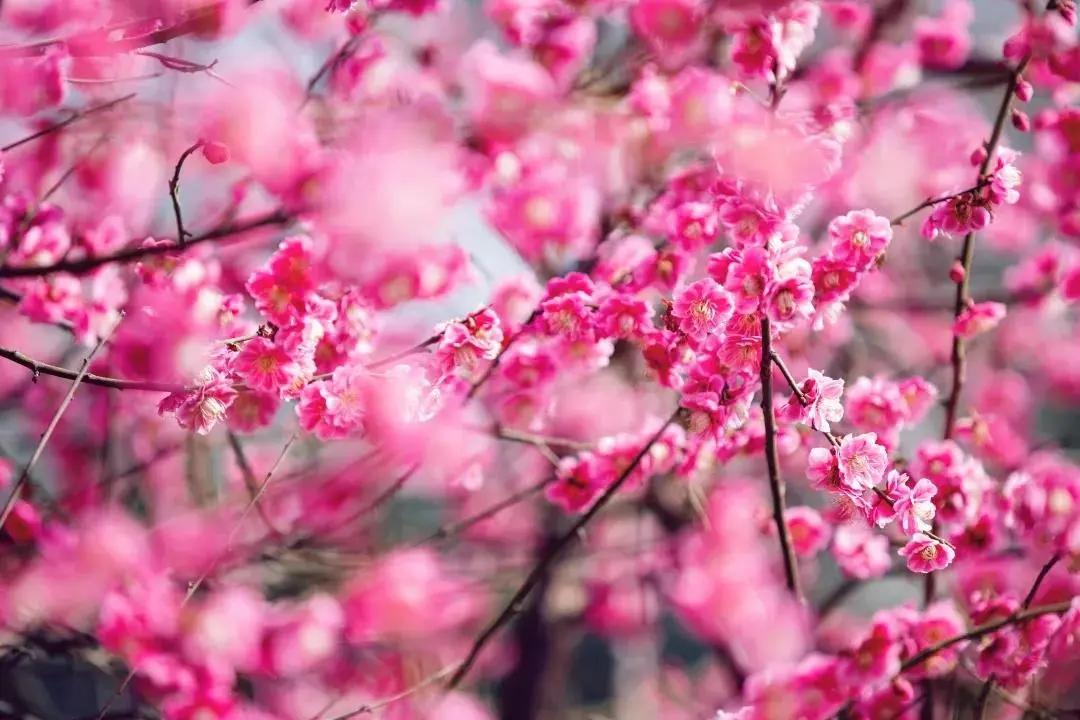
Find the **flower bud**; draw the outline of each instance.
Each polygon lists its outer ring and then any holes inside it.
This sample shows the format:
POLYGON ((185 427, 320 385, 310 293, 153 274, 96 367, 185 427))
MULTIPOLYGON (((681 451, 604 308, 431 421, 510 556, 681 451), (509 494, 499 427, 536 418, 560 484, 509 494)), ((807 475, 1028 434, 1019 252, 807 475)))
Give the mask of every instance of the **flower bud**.
POLYGON ((959 283, 963 281, 966 275, 966 272, 961 262, 959 260, 954 261, 949 271, 949 278, 955 283, 959 283))
POLYGON ((1015 88, 1015 94, 1018 100, 1025 103, 1030 101, 1034 93, 1033 85, 1029 82, 1023 79, 1019 79, 1015 88))
POLYGON ((970 157, 971 166, 979 167, 986 159, 988 154, 985 148, 981 145, 973 151, 970 157))
POLYGON ((226 162, 230 159, 230 154, 228 146, 222 143, 214 141, 203 142, 201 150, 204 157, 208 162, 215 165, 226 162))
POLYGON ((1031 122, 1028 116, 1023 112, 1013 108, 1011 115, 1011 120, 1014 128, 1021 132, 1028 132, 1031 128, 1031 122))

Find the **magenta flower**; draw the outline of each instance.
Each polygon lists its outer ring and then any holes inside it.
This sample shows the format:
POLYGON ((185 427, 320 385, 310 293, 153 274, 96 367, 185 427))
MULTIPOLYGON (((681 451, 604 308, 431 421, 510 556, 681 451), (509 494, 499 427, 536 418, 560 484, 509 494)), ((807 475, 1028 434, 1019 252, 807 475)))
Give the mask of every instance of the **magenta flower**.
POLYGON ((828 231, 832 244, 831 252, 834 258, 847 263, 857 271, 866 271, 888 246, 892 238, 892 228, 889 220, 868 210, 850 212, 833 220, 829 225, 828 231))
POLYGON ((921 532, 914 534, 906 545, 898 551, 899 555, 906 558, 908 570, 919 573, 927 573, 943 569, 951 563, 955 556, 955 552, 952 548, 921 532))
POLYGON ((797 506, 786 508, 785 517, 794 550, 801 557, 813 557, 828 544, 831 533, 831 528, 823 519, 818 511, 808 506, 797 506))
POLYGON ((1006 305, 996 302, 983 302, 981 303, 974 303, 965 308, 957 318, 953 326, 953 332, 960 337, 967 339, 991 330, 1006 316, 1006 305))
POLYGON ((713 280, 706 278, 691 284, 680 291, 676 296, 672 311, 673 316, 679 321, 679 329, 691 337, 700 340, 717 331, 731 315, 733 306, 728 294, 713 280))

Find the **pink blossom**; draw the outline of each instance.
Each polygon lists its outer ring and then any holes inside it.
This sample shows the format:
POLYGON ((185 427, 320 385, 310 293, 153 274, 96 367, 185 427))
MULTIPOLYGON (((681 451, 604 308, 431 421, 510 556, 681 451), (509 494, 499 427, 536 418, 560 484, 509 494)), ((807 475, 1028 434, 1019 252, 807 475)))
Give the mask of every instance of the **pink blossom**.
POLYGON ((888 246, 892 237, 892 228, 888 219, 875 214, 870 210, 861 210, 848 213, 831 221, 828 231, 833 244, 831 252, 836 259, 847 262, 857 271, 866 271, 888 246))
POLYGON ((900 496, 893 505, 900 527, 909 535, 930 530, 936 510, 932 499, 937 492, 937 487, 928 479, 924 478, 919 480, 910 488, 906 487, 900 492, 900 496))
POLYGON ((943 569, 951 563, 955 556, 955 551, 950 547, 921 532, 916 532, 905 546, 897 552, 907 560, 907 568, 913 572, 927 573, 943 569))
POLYGON ((785 518, 795 552, 802 557, 813 557, 828 544, 830 537, 830 529, 817 511, 812 508, 804 506, 797 506, 786 509, 785 518))
POLYGON ((809 273, 796 275, 782 279, 774 279, 766 289, 766 312, 769 318, 780 327, 787 327, 803 319, 810 317, 813 312, 814 287, 809 277, 809 273))
POLYGON ((840 442, 838 457, 840 478, 847 486, 856 489, 871 489, 882 480, 888 460, 886 450, 877 443, 877 435, 873 432, 856 436, 846 435, 840 442))
POLYGON ((630 20, 635 33, 644 39, 658 52, 678 52, 686 49, 697 38, 700 31, 700 22, 705 11, 704 3, 699 0, 635 0, 630 10, 630 20))
POLYGON ((848 576, 860 579, 879 577, 887 572, 891 564, 891 558, 888 538, 881 534, 875 534, 865 526, 846 523, 835 530, 832 546, 832 551, 840 567, 848 576))
POLYGON ((672 313, 679 323, 679 329, 691 337, 700 340, 717 331, 732 314, 732 303, 727 293, 713 280, 707 278, 692 283, 677 293, 672 313))
POLYGON ((998 302, 984 302, 980 303, 973 303, 966 307, 957 318, 953 326, 953 332, 960 337, 967 339, 994 329, 1006 314, 1006 306, 998 302))
POLYGON ((710 274, 730 292, 735 301, 735 311, 742 314, 752 313, 758 310, 767 287, 774 281, 775 269, 764 249, 756 246, 748 246, 742 252, 731 255, 731 261, 723 277, 717 277, 710 264, 710 274))
POLYGON ((792 421, 803 422, 820 431, 828 433, 831 429, 831 423, 839 422, 843 418, 844 410, 840 399, 843 393, 844 381, 832 379, 813 369, 808 369, 808 378, 799 385, 802 398, 793 393, 788 402, 780 409, 780 413, 792 421))
POLYGON ((296 365, 282 347, 263 337, 257 337, 245 342, 241 350, 233 359, 232 368, 244 383, 255 390, 266 393, 276 393, 297 380, 300 368, 296 365))
POLYGON ((561 335, 571 340, 591 338, 593 333, 594 320, 594 312, 589 298, 583 292, 568 292, 546 300, 541 306, 543 320, 550 333, 561 335))
POLYGON ((224 416, 237 395, 236 391, 223 375, 212 367, 208 367, 198 378, 199 384, 189 392, 179 392, 168 395, 158 404, 158 414, 173 413, 180 427, 192 430, 201 435, 206 435, 224 416))

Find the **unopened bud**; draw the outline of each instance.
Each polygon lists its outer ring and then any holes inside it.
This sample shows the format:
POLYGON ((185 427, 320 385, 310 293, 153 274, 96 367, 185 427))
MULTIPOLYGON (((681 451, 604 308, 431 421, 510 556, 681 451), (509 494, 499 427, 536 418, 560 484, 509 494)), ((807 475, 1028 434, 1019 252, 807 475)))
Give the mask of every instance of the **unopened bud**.
POLYGON ((217 165, 228 161, 230 157, 228 146, 222 143, 213 141, 204 142, 201 148, 203 156, 209 163, 217 165))
POLYGON ((975 150, 973 151, 970 157, 971 166, 979 167, 986 159, 988 154, 984 146, 980 146, 975 150))
POLYGON ((1015 94, 1018 100, 1025 103, 1030 101, 1033 97, 1034 91, 1033 85, 1029 82, 1023 79, 1019 79, 1015 88, 1015 94))
POLYGON ((951 265, 949 272, 949 278, 955 283, 959 283, 963 281, 966 275, 966 272, 961 262, 958 260, 951 265))
POLYGON ((1021 132, 1028 132, 1031 128, 1031 122, 1028 116, 1023 112, 1013 108, 1011 115, 1011 120, 1014 128, 1021 132))

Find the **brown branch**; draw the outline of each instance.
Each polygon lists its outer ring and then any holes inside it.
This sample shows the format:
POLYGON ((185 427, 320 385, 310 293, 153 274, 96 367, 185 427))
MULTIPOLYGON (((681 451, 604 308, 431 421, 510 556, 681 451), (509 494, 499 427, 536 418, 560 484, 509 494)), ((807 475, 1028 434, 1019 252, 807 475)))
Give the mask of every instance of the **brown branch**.
POLYGON ((492 620, 475 640, 465 658, 452 675, 448 683, 449 690, 457 687, 475 663, 484 647, 522 608, 522 604, 546 574, 549 567, 574 540, 589 522, 602 510, 620 489, 670 424, 678 417, 680 411, 676 410, 644 445, 614 482, 609 485, 592 506, 578 518, 568 530, 554 541, 547 552, 540 557, 526 578, 500 613, 492 620))
POLYGON ((329 56, 311 78, 307 84, 304 98, 301 104, 301 110, 309 102, 314 95, 314 91, 319 82, 330 72, 337 69, 340 65, 356 51, 357 47, 364 38, 364 33, 359 33, 352 36, 337 50, 329 56))
MULTIPOLYGON (((188 12, 174 25, 130 37, 126 36, 126 31, 143 29, 147 27, 147 19, 143 18, 118 25, 89 31, 66 38, 45 41, 27 45, 12 45, 0 47, 0 58, 34 57, 43 55, 52 49, 63 48, 71 57, 107 57, 154 45, 163 44, 169 41, 198 31, 214 21, 222 2, 213 2, 188 12)), ((249 0, 250 5, 260 0, 249 0)))
POLYGON ((1071 600, 1031 608, 1004 618, 977 626, 966 632, 947 639, 921 651, 902 663, 901 672, 909 670, 942 651, 962 642, 977 639, 1010 625, 1048 614, 1064 613, 1071 608, 1071 600))
MULTIPOLYGON (((210 564, 197 579, 189 585, 187 592, 179 607, 183 609, 194 596, 210 574, 217 566, 226 554, 231 551, 233 542, 237 533, 252 510, 258 503, 280 465, 299 436, 299 432, 294 432, 283 447, 276 460, 267 473, 264 480, 245 507, 233 528, 226 542, 225 548, 210 564)), ((112 706, 132 681, 138 670, 138 663, 132 665, 127 674, 116 690, 107 701, 98 715, 96 720, 104 720, 112 706)))
POLYGON ((889 223, 893 226, 901 226, 905 220, 922 210, 967 194, 976 192, 989 184, 988 180, 981 180, 976 185, 958 192, 928 199, 906 212, 891 219, 889 223))
POLYGON ((335 716, 329 720, 347 720, 361 714, 370 714, 415 694, 419 691, 438 682, 457 669, 459 665, 449 665, 412 686, 404 690, 377 702, 363 705, 351 711, 335 716))
POLYGON ((37 361, 16 350, 0 348, 0 358, 4 358, 31 370, 33 374, 32 378, 35 382, 40 375, 47 375, 98 386, 121 390, 139 390, 169 392, 182 392, 189 388, 181 384, 150 381, 129 380, 97 375, 92 373, 71 371, 65 368, 37 361))
MULTIPOLYGON (((1000 105, 990 137, 985 146, 986 156, 979 167, 978 178, 980 182, 984 181, 993 159, 1015 96, 1015 91, 1021 76, 1030 59, 1029 55, 1024 57, 1011 74, 1000 105)), ((966 370, 966 352, 963 338, 954 333, 951 354, 952 376, 952 386, 945 406, 946 414, 944 438, 951 439, 954 433, 960 397, 964 386, 966 370)), ((974 253, 974 232, 968 232, 964 239, 962 250, 959 259, 964 271, 956 287, 954 310, 954 319, 959 317, 966 307, 970 299, 970 277, 974 253)))
POLYGON ((182 251, 199 244, 226 239, 240 240, 236 236, 263 227, 288 224, 295 216, 282 210, 275 211, 242 222, 226 224, 190 239, 187 243, 174 242, 170 244, 129 248, 106 255, 88 257, 72 260, 61 260, 50 265, 40 266, 0 267, 0 278, 23 277, 39 277, 59 272, 64 272, 77 275, 86 274, 101 266, 113 263, 121 264, 182 251))
POLYGON ((168 183, 170 197, 174 213, 177 230, 177 242, 182 246, 186 244, 186 238, 191 235, 184 227, 178 193, 181 169, 188 157, 202 147, 204 141, 198 140, 181 154, 174 168, 173 174, 168 183))
POLYGON ((255 499, 258 492, 258 485, 254 471, 245 453, 239 437, 231 428, 226 428, 226 436, 234 455, 249 496, 255 504, 255 508, 261 519, 273 536, 280 538, 284 535, 276 528, 266 513, 265 508, 255 499))
POLYGON ((109 109, 136 97, 136 93, 131 93, 99 105, 75 112, 65 120, 57 122, 21 139, 0 147, 0 152, 6 152, 62 129, 83 118, 109 109))
POLYGON ((496 515, 502 511, 519 503, 538 493, 554 481, 554 478, 548 477, 541 481, 516 492, 473 515, 460 521, 439 528, 430 535, 419 541, 416 545, 423 545, 451 537, 479 523, 496 515))
MULTIPOLYGON (((786 488, 780 473, 777 449, 772 380, 773 353, 771 349, 771 325, 767 316, 763 315, 761 321, 761 350, 760 377, 762 388, 761 408, 763 413, 765 434, 765 452, 770 490, 772 499, 774 521, 776 525, 784 567, 786 582, 788 588, 800 603, 804 601, 799 583, 797 562, 785 516, 785 502, 786 488)), ((794 386, 793 379, 788 382, 794 386)))
POLYGON ((17 480, 0 514, 0 531, 2 529, 29 478, 30 473, 42 455, 45 448, 61 418, 71 403, 79 386, 85 379, 91 361, 115 330, 122 318, 122 314, 109 330, 101 336, 96 344, 82 361, 80 369, 75 375, 71 385, 42 435, 30 459, 17 480))
MULTIPOLYGON (((1061 554, 1055 554, 1041 568, 1020 607, 1014 616, 1021 612, 1028 610, 1045 578, 1061 558, 1061 554)), ((978 696, 974 717, 983 720, 986 716, 989 695, 995 688, 995 676, 992 672, 985 682, 978 696)))

